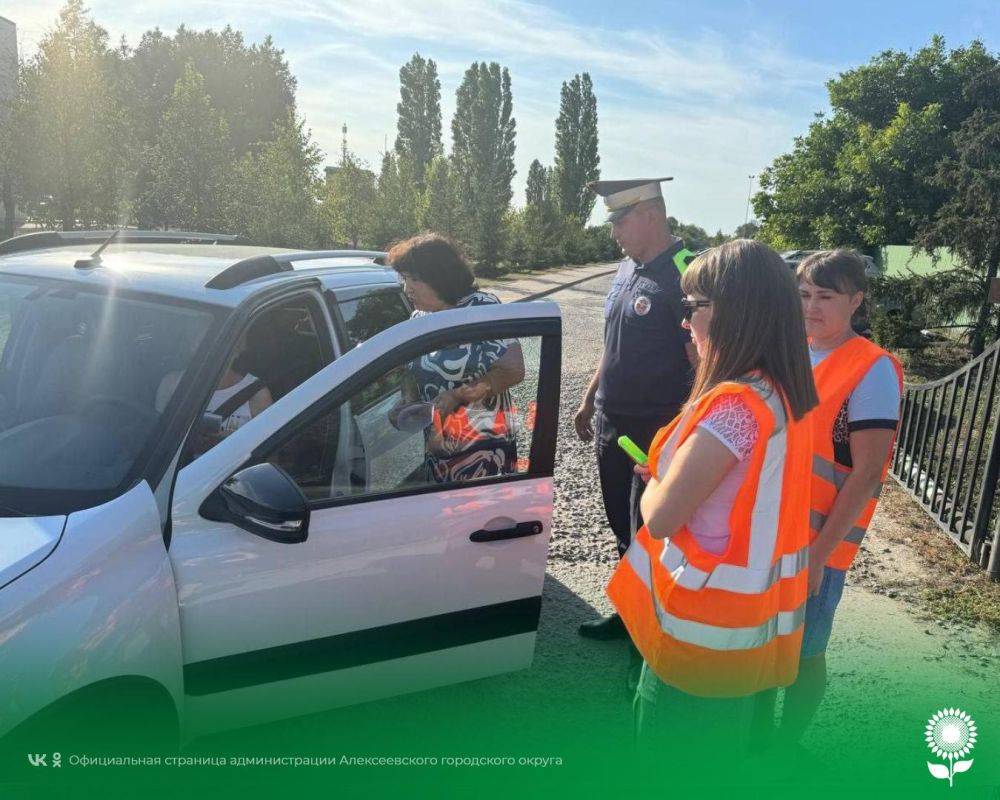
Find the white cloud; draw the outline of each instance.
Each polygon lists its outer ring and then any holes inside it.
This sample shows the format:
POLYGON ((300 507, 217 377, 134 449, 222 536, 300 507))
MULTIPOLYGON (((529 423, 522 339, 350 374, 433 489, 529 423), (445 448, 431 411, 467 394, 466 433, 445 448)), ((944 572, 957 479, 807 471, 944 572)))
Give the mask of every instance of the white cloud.
MULTIPOLYGON (((284 51, 299 85, 298 106, 331 162, 339 154, 342 123, 347 122, 350 148, 374 165, 385 145, 393 146, 399 68, 415 49, 437 61, 441 80, 445 140, 450 139, 449 123, 460 77, 471 60, 497 60, 511 68, 518 133, 516 201, 521 201, 529 162, 535 158, 551 164, 560 83, 579 71, 591 72, 599 105, 602 169, 604 176, 632 177, 666 170, 678 177, 667 196, 677 217, 706 227, 730 230, 745 219, 747 177, 791 146, 792 136, 802 132, 824 100, 823 84, 838 68, 793 56, 774 39, 761 40, 750 30, 734 41, 708 29, 669 34, 655 30, 610 30, 583 24, 569 15, 522 0, 314 0, 271 2, 256 0, 138 0, 127 5, 108 0, 91 0, 92 15, 116 40, 124 34, 134 45, 143 31, 156 25, 169 32, 182 22, 198 29, 232 24, 253 41, 270 32, 284 51)), ((0 13, 21 25, 23 41, 33 46, 53 23, 62 0, 38 0, 9 9, 0 1, 0 13)))

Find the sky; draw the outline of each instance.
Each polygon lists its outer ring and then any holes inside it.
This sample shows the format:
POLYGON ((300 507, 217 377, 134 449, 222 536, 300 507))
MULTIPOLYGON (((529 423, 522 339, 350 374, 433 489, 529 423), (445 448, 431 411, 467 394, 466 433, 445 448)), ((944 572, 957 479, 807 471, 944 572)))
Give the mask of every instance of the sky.
MULTIPOLYGON (((828 109, 824 82, 888 49, 914 51, 940 33, 953 48, 979 38, 993 51, 1000 49, 1000 17, 996 0, 901 0, 817 2, 730 0, 641 2, 637 0, 553 0, 545 3, 520 0, 264 0, 90 0, 91 15, 116 40, 137 44, 142 32, 156 26, 169 33, 182 23, 197 29, 234 26, 252 43, 269 34, 284 52, 298 83, 297 106, 330 165, 339 161, 342 124, 347 124, 348 147, 377 170, 381 152, 394 144, 399 69, 415 51, 436 61, 442 86, 443 133, 448 150, 455 92, 472 61, 497 61, 510 69, 517 131, 515 204, 523 204, 524 181, 533 158, 551 166, 561 83, 586 70, 592 77, 598 105, 601 173, 608 180, 672 174, 674 181, 666 186, 668 212, 682 221, 729 232, 746 220, 752 178, 803 134, 816 113, 828 109)), ((61 0, 0 0, 0 14, 18 24, 20 56, 29 58, 55 19, 61 0)), ((603 219, 599 203, 592 221, 603 219)))

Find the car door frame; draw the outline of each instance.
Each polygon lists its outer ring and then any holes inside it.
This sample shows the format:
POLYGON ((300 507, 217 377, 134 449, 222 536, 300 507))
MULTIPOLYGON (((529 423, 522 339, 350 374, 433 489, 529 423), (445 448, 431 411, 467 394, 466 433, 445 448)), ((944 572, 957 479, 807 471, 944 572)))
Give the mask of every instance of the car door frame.
POLYGON ((325 299, 323 284, 317 277, 303 277, 263 288, 228 314, 221 326, 213 325, 208 334, 215 337, 214 343, 199 349, 200 364, 184 376, 166 410, 174 409, 149 460, 144 474, 160 503, 164 542, 168 552, 172 536, 174 499, 178 475, 189 465, 179 465, 195 423, 205 407, 241 335, 256 316, 270 307, 301 294, 313 293, 325 323, 329 360, 324 369, 340 357, 342 350, 337 331, 325 299))

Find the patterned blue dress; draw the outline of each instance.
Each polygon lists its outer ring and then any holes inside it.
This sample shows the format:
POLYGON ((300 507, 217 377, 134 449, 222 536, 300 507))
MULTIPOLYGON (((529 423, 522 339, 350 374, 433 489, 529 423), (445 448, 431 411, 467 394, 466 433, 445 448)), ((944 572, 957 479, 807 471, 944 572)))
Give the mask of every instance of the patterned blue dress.
MULTIPOLYGON (((513 472, 516 464, 516 441, 515 420, 510 393, 506 392, 459 408, 443 420, 435 410, 434 423, 425 431, 426 461, 430 480, 440 483, 469 481, 513 472)), ((431 402, 442 393, 479 379, 508 351, 508 342, 501 340, 487 340, 452 346, 425 354, 410 365, 410 376, 420 401, 431 402)), ((465 307, 500 303, 496 296, 486 292, 476 291, 458 300, 455 307, 465 307)), ((413 318, 432 312, 413 311, 413 318)))

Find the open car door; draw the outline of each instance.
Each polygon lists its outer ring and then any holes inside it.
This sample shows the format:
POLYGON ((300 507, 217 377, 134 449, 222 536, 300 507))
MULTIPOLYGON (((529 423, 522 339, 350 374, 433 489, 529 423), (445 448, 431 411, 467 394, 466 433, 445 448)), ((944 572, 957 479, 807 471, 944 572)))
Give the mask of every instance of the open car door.
POLYGON ((553 473, 559 399, 561 318, 553 302, 471 307, 440 312, 395 325, 346 353, 181 471, 175 487, 170 555, 179 591, 187 717, 193 735, 472 679, 530 666, 537 632, 553 507, 553 473), (288 543, 257 535, 236 519, 206 520, 203 509, 219 500, 220 487, 242 469, 270 463, 296 484, 308 508, 300 542, 288 543), (441 389, 480 374, 516 342, 523 355, 525 378, 502 396, 441 415, 424 403, 441 389))

